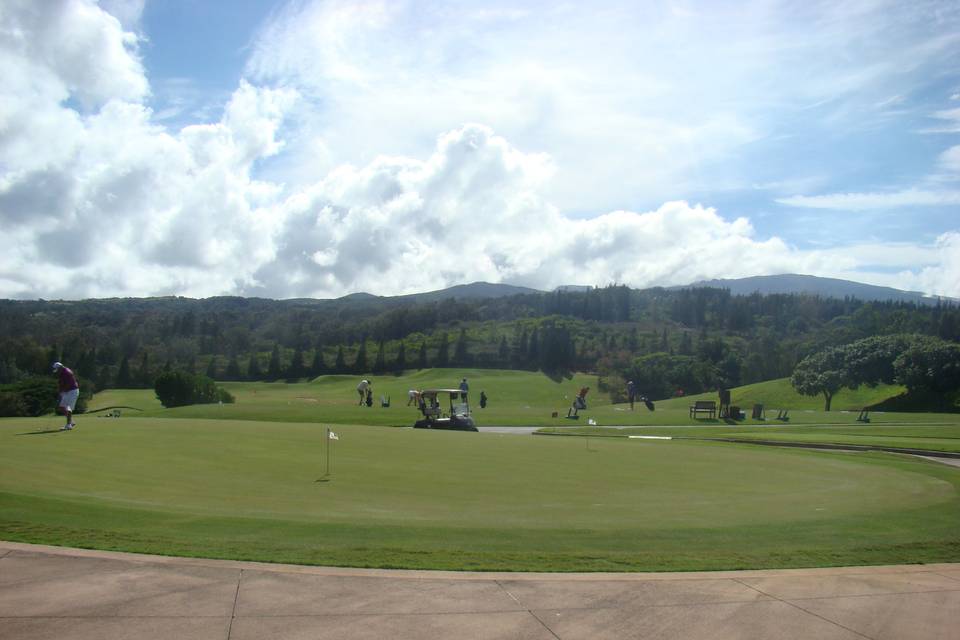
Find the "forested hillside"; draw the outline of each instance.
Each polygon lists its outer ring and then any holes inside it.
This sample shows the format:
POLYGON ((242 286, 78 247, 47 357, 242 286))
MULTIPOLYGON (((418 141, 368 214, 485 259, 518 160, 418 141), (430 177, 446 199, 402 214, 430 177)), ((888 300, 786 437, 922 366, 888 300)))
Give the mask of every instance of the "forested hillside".
POLYGON ((386 373, 405 369, 448 366, 539 369, 559 374, 574 370, 599 372, 610 389, 617 389, 626 375, 651 380, 643 392, 655 398, 674 394, 678 388, 688 393, 788 376, 801 358, 818 350, 875 335, 919 333, 960 341, 960 309, 951 305, 920 306, 901 302, 868 302, 801 295, 731 295, 729 291, 709 288, 633 290, 622 285, 602 288, 521 294, 495 298, 418 301, 399 297, 352 296, 337 300, 279 300, 227 297, 198 300, 182 298, 107 299, 77 301, 0 301, 0 385, 49 371, 50 362, 61 358, 97 388, 151 386, 156 375, 166 369, 185 369, 221 380, 291 380, 326 373, 386 373))

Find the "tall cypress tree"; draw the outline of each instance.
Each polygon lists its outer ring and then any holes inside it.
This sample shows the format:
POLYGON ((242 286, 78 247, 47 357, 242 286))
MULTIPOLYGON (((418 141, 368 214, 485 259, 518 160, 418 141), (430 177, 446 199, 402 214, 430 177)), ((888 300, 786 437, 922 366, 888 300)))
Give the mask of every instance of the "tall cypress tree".
POLYGON ((384 354, 385 348, 384 340, 380 339, 378 346, 378 349, 373 368, 374 373, 382 373, 386 370, 385 353, 384 354))
POLYGON ((280 378, 282 374, 281 358, 280 354, 279 345, 275 344, 272 351, 271 358, 268 365, 267 376, 268 380, 276 380, 280 378))
POLYGON ((531 333, 529 339, 527 353, 527 366, 534 369, 540 368, 540 345, 539 332, 537 328, 534 328, 531 333))
POLYGON ((313 361, 311 365, 310 372, 310 376, 319 376, 326 373, 326 364, 324 360, 323 353, 321 345, 317 345, 316 349, 315 349, 313 361))
POLYGON ((334 373, 342 374, 347 372, 347 367, 344 354, 343 346, 339 345, 335 361, 334 368, 334 373))
POLYGON ((441 337, 436 358, 435 367, 446 367, 449 363, 449 343, 447 334, 444 332, 441 337))
POLYGON ((140 388, 149 388, 153 386, 153 376, 150 369, 149 356, 148 352, 145 351, 142 358, 139 370, 136 377, 136 382, 140 388))
POLYGON ((241 376, 239 364, 236 354, 233 354, 230 359, 227 365, 224 377, 226 380, 235 381, 240 380, 241 376))
POLYGON ((132 383, 128 357, 124 356, 121 361, 116 379, 116 386, 119 388, 130 388, 132 383))
POLYGON ((519 336, 514 355, 514 367, 517 368, 523 367, 526 362, 528 353, 528 334, 526 328, 524 328, 519 336))
POLYGON ((297 379, 303 377, 304 373, 303 350, 299 345, 295 350, 292 361, 291 362, 287 369, 286 377, 289 379, 297 379))
POLYGON ((405 344, 401 339, 398 349, 397 355, 392 368, 396 372, 401 372, 406 369, 406 365, 405 344))
POLYGON ((98 377, 98 388, 101 389, 111 388, 113 383, 109 366, 104 364, 100 370, 98 377))
POLYGON ((260 365, 258 356, 256 352, 252 352, 250 358, 247 371, 247 379, 255 381, 262 379, 262 371, 260 365))
POLYGON ((455 347, 454 354, 454 364, 460 366, 466 366, 469 362, 469 358, 467 340, 465 328, 461 328, 455 347))
POLYGON ((363 373, 367 371, 366 339, 367 338, 362 338, 356 356, 352 370, 356 373, 363 373))
POLYGON ((421 370, 427 368, 428 368, 428 358, 426 341, 422 341, 420 346, 417 365, 417 368, 421 370))
POLYGON ((212 356, 209 361, 205 374, 209 378, 213 380, 217 380, 217 374, 218 370, 217 367, 216 356, 212 356))

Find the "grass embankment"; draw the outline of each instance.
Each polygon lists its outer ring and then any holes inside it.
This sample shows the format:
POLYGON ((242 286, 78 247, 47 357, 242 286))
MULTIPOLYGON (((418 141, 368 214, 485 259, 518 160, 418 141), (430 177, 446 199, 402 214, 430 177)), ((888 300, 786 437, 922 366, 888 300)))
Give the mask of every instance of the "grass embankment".
POLYGON ((838 565, 960 560, 960 471, 942 465, 893 455, 817 452, 713 443, 527 437, 342 426, 333 450, 331 480, 323 482, 325 431, 320 425, 239 420, 86 419, 75 432, 48 432, 52 418, 0 420, 0 537, 12 540, 153 553, 356 566, 502 570, 677 570, 838 565))
MULTIPOLYGON (((589 408, 580 412, 579 423, 591 418, 606 425, 632 425, 697 424, 688 417, 688 406, 697 399, 716 400, 716 393, 657 401, 655 413, 648 412, 640 403, 632 413, 626 404, 612 404, 606 394, 599 392, 596 376, 578 374, 569 378, 556 379, 539 372, 488 370, 430 369, 409 372, 403 376, 368 377, 373 384, 375 402, 372 408, 358 406, 356 387, 359 376, 323 376, 310 382, 288 383, 220 383, 238 398, 233 405, 199 405, 169 409, 162 407, 151 390, 110 390, 97 394, 90 404, 91 408, 121 405, 134 406, 145 410, 143 414, 131 412, 130 416, 181 418, 242 419, 277 421, 351 423, 391 426, 409 426, 417 419, 416 409, 407 406, 407 390, 414 389, 456 387, 463 376, 470 382, 472 408, 479 424, 495 426, 552 426, 577 424, 564 418, 580 386, 592 387, 588 399, 589 408), (478 403, 481 389, 489 396, 488 408, 480 409, 478 403), (392 406, 385 408, 380 406, 381 395, 389 398, 392 406)), ((859 409, 900 393, 903 388, 886 386, 838 393, 834 400, 834 412, 822 412, 822 399, 801 396, 794 391, 785 378, 733 389, 733 402, 749 412, 753 404, 762 403, 773 416, 778 408, 790 408, 792 422, 845 424, 855 419, 842 411, 859 409)))

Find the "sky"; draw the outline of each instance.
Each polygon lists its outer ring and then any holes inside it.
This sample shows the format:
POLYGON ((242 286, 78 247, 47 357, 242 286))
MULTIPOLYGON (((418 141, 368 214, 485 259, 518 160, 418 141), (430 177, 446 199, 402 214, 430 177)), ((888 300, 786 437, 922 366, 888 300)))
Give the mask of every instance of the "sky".
POLYGON ((377 0, 2 0, 0 21, 0 298, 29 299, 224 295, 332 298, 355 292, 397 296, 483 280, 550 290, 561 285, 671 286, 709 279, 792 273, 841 278, 960 299, 960 1, 919 0, 546 2, 377 0))

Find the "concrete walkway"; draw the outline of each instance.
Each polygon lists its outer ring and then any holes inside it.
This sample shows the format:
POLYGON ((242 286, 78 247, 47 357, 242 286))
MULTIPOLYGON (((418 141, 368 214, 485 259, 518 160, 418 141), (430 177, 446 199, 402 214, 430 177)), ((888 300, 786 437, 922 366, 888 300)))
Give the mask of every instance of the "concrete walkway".
POLYGON ((960 639, 960 564, 664 574, 533 574, 357 570, 164 557, 90 551, 0 542, 0 637, 4 640, 51 639, 176 639, 354 639, 377 638, 431 640, 444 638, 590 639, 671 638, 698 639, 960 639))

